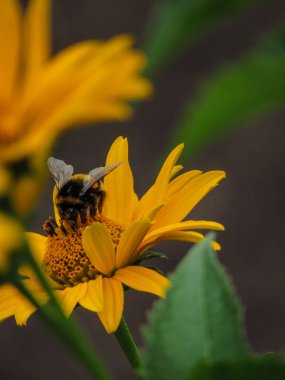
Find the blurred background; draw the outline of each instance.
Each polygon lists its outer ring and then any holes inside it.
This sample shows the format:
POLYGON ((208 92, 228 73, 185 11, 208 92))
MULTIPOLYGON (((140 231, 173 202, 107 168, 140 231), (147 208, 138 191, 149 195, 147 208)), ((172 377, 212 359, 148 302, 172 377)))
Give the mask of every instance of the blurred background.
MULTIPOLYGON (((256 113, 234 123, 235 127, 210 144, 202 144, 196 149, 188 149, 183 157, 185 169, 200 169, 205 171, 215 169, 227 170, 227 178, 195 208, 191 218, 215 220, 225 224, 226 231, 218 234, 218 241, 223 245, 219 256, 232 278, 245 310, 247 333, 252 349, 256 352, 271 351, 283 352, 285 341, 285 254, 284 250, 285 164, 284 144, 285 140, 285 109, 279 106, 265 113, 256 113)), ((265 32, 273 29, 285 18, 285 1, 255 1, 244 8, 223 16, 209 28, 202 29, 179 54, 168 57, 169 64, 150 73, 155 87, 155 92, 151 99, 137 106, 134 117, 128 122, 104 123, 72 130, 64 134, 55 147, 54 156, 72 164, 77 172, 86 172, 104 163, 106 154, 113 140, 119 135, 128 136, 130 151, 130 159, 134 174, 136 190, 141 195, 154 180, 158 167, 170 147, 174 147, 177 141, 188 140, 176 128, 186 105, 196 104, 201 90, 219 71, 249 54, 265 32)), ((145 35, 154 1, 108 0, 102 2, 91 0, 63 0, 54 2, 53 13, 54 53, 73 43, 86 39, 106 39, 118 33, 129 33, 134 36, 137 47, 152 45, 145 35)), ((21 379, 89 379, 88 375, 36 315, 30 319, 26 328, 18 328, 12 318, 3 323, 0 330, 0 379, 6 380, 21 379)), ((114 337, 107 335, 93 313, 78 308, 75 314, 118 379, 132 379, 131 371, 114 337)), ((129 290, 126 296, 125 317, 134 336, 140 345, 141 341, 140 326, 145 323, 148 311, 154 300, 153 296, 129 290)), ((168 262, 160 262, 159 266, 167 273, 174 269, 188 249, 189 244, 162 244, 157 250, 169 254, 168 262)), ((51 196, 53 184, 51 178, 30 229, 39 233, 46 217, 52 214, 51 196)), ((248 83, 259 81, 265 94, 269 93, 266 80, 260 73, 254 71, 248 77, 248 83)), ((225 97, 224 110, 221 104, 221 118, 227 110, 228 105, 225 97)), ((242 98, 248 95, 242 92, 237 94, 242 107, 242 98)), ((235 92, 234 82, 229 97, 235 92)), ((232 107, 239 107, 238 101, 232 107)))

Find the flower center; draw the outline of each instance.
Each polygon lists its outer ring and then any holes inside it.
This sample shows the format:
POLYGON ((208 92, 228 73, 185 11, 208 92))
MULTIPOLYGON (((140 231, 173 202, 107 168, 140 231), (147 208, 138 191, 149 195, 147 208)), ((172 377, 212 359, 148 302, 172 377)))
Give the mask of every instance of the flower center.
MULTIPOLYGON (((66 229, 66 233, 63 232, 60 227, 56 229, 57 235, 49 236, 47 237, 46 248, 43 263, 43 268, 50 277, 60 285, 67 287, 73 286, 79 283, 86 282, 92 279, 94 279, 99 272, 96 269, 91 263, 84 250, 82 243, 82 235, 86 226, 85 224, 74 231, 72 228, 66 229)), ((99 222, 104 224, 110 232, 113 243, 116 249, 123 231, 124 231, 124 227, 120 224, 110 219, 105 218, 103 215, 96 215, 95 222, 99 222)))

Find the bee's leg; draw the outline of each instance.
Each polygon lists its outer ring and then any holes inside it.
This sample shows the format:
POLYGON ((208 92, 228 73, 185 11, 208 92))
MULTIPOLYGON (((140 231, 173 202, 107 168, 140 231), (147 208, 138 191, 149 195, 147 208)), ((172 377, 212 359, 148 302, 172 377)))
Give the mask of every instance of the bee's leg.
POLYGON ((58 226, 55 219, 53 217, 49 217, 45 222, 43 225, 43 228, 46 233, 51 236, 57 235, 56 231, 55 231, 58 226))
POLYGON ((90 216, 90 217, 92 221, 95 217, 96 213, 96 203, 97 195, 93 193, 91 193, 90 196, 89 201, 89 205, 88 212, 90 216))
POLYGON ((102 213, 103 204, 105 199, 106 194, 104 190, 100 190, 100 192, 98 192, 97 197, 98 200, 97 207, 100 214, 102 213))
POLYGON ((94 205, 90 205, 89 208, 89 214, 92 220, 93 219, 95 218, 95 214, 96 214, 94 205))
POLYGON ((70 225, 73 231, 76 232, 77 228, 77 222, 75 221, 70 221, 70 225))
POLYGON ((80 214, 81 223, 84 224, 86 224, 87 220, 86 211, 87 210, 84 209, 80 210, 79 214, 80 214))
POLYGON ((66 235, 67 235, 67 231, 63 224, 62 220, 60 220, 60 228, 62 232, 66 235))

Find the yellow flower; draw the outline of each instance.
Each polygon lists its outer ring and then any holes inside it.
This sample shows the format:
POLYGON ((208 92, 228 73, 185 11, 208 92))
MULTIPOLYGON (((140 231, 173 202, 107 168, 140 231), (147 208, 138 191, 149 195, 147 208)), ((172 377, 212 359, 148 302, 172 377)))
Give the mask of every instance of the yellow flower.
POLYGON ((5 271, 9 269, 9 267, 11 256, 21 245, 23 241, 24 237, 22 229, 18 222, 9 216, 4 213, 5 212, 0 211, 0 232, 1 230, 0 237, 0 273, 5 271))
MULTIPOLYGON (((201 233, 194 231, 203 229, 224 230, 223 226, 217 222, 207 221, 183 220, 201 199, 225 177, 224 171, 213 171, 202 173, 196 169, 177 176, 183 166, 176 166, 176 162, 183 148, 182 144, 178 146, 169 154, 158 175, 155 182, 140 200, 134 191, 132 172, 128 160, 128 142, 120 136, 112 145, 107 157, 106 165, 122 161, 124 162, 104 179, 104 187, 107 194, 102 213, 95 215, 94 219, 85 224, 79 222, 77 230, 66 224, 56 228, 56 235, 43 236, 32 233, 27 234, 31 248, 47 276, 66 314, 70 315, 77 304, 97 313, 107 332, 115 332, 122 317, 124 298, 124 285, 137 290, 151 293, 163 297, 170 281, 155 271, 141 265, 142 260, 146 257, 149 249, 161 241, 172 240, 195 242, 201 241, 204 237, 201 233)), ((18 324, 24 324, 35 308, 10 286, 5 286, 0 292, 0 320, 15 315, 18 324)), ((31 274, 25 275, 30 278, 23 280, 36 296, 43 300, 42 291, 31 274)), ((58 213, 55 207, 55 219, 60 226, 58 213)), ((219 250, 219 245, 214 241, 213 247, 219 250)))
POLYGON ((132 39, 126 35, 117 36, 106 42, 90 40, 75 44, 65 49, 52 58, 50 57, 51 45, 50 16, 51 0, 30 0, 25 15, 22 11, 19 0, 0 0, 0 162, 11 162, 36 153, 43 148, 47 151, 55 138, 63 129, 72 125, 100 120, 124 119, 130 115, 131 110, 126 101, 136 99, 142 99, 151 93, 151 84, 139 75, 145 64, 145 58, 141 53, 132 49, 132 39))
POLYGON ((6 197, 12 185, 12 177, 10 172, 4 166, 0 165, 0 198, 5 196, 6 194, 6 197))

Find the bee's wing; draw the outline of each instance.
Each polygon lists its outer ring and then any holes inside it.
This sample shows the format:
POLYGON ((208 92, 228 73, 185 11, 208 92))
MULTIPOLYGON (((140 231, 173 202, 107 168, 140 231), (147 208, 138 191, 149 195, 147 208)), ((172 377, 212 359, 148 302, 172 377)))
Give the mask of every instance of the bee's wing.
POLYGON ((94 169, 88 173, 83 182, 83 187, 81 191, 81 194, 83 194, 89 189, 93 186, 93 184, 103 178, 117 167, 122 164, 122 160, 121 162, 111 164, 107 166, 103 167, 99 167, 94 169))
POLYGON ((65 162, 61 160, 56 159, 52 157, 50 157, 47 162, 48 167, 55 181, 57 188, 59 189, 69 180, 73 173, 73 167, 74 166, 65 164, 65 162))

